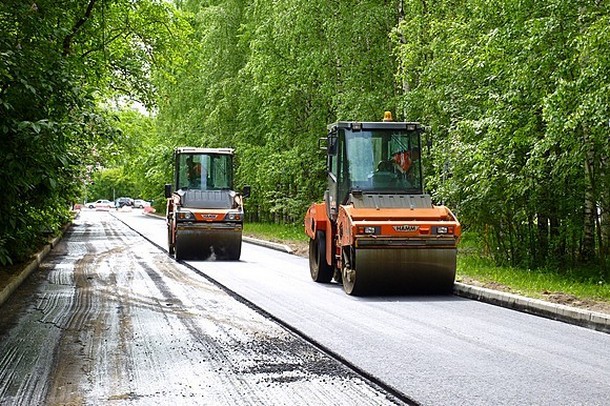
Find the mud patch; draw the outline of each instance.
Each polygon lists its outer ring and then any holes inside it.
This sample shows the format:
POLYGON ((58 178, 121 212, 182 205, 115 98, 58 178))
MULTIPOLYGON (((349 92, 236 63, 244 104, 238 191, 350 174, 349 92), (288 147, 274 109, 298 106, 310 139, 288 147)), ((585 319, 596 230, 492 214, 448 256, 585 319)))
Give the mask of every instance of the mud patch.
POLYGON ((581 298, 568 294, 560 292, 553 292, 545 291, 542 292, 543 300, 555 303, 579 308, 601 313, 610 314, 610 303, 581 298))

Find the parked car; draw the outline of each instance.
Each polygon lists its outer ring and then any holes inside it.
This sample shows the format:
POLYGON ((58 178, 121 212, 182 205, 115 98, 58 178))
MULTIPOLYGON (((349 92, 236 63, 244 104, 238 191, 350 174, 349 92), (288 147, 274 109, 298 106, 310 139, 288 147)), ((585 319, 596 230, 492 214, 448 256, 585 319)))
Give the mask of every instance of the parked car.
POLYGON ((150 207, 151 203, 147 201, 140 199, 135 199, 134 202, 134 207, 137 208, 143 208, 150 207))
POLYGON ((85 202, 84 205, 84 207, 91 209, 94 209, 95 207, 95 202, 85 202))
POLYGON ((97 200, 94 204, 95 209, 98 210, 110 210, 114 205, 112 204, 114 203, 109 200, 103 199, 99 199, 101 200, 97 200))
POLYGON ((117 208, 121 208, 125 206, 133 206, 134 204, 134 200, 128 197, 121 197, 115 200, 115 207, 117 208))

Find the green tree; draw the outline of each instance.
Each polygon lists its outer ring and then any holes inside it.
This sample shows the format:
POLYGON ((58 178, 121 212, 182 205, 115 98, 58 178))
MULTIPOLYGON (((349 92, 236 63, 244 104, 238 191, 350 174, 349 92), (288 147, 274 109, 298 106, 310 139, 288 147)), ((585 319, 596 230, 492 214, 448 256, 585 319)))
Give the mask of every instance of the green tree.
POLYGON ((34 249, 45 232, 52 232, 68 219, 70 206, 82 196, 92 168, 104 163, 103 151, 116 140, 116 127, 109 115, 100 108, 100 101, 123 94, 137 98, 148 104, 152 103, 151 65, 167 66, 176 52, 175 46, 182 20, 174 17, 173 10, 168 3, 151 0, 134 3, 128 0, 108 1, 89 0, 85 3, 74 0, 59 2, 44 0, 27 2, 8 0, 0 3, 0 131, 2 135, 0 143, 3 159, 0 169, 1 185, 6 194, 0 203, 0 265, 22 260, 34 249))
POLYGON ((429 185, 437 199, 447 201, 457 209, 464 224, 483 233, 489 252, 497 261, 531 267, 550 265, 564 267, 600 258, 603 265, 607 242, 603 213, 607 185, 607 133, 603 89, 607 89, 607 61, 602 43, 607 36, 599 24, 608 14, 607 6, 595 1, 585 2, 576 7, 569 1, 469 1, 435 2, 404 1, 404 19, 393 35, 400 69, 399 76, 405 90, 403 109, 432 127, 434 165, 428 168, 429 185))
POLYGON ((278 7, 276 3, 265 0, 247 2, 234 0, 218 1, 189 1, 181 3, 183 11, 190 13, 193 28, 191 52, 176 71, 176 80, 170 85, 162 87, 164 102, 160 107, 158 118, 159 131, 179 145, 236 147, 238 157, 237 184, 251 184, 254 192, 246 207, 254 220, 300 222, 307 207, 312 202, 321 199, 324 187, 324 157, 317 147, 318 138, 325 135, 327 124, 337 119, 379 120, 385 109, 393 109, 396 105, 394 78, 396 63, 391 54, 392 45, 388 34, 397 21, 397 7, 391 2, 364 1, 354 5, 341 2, 290 0, 278 7))

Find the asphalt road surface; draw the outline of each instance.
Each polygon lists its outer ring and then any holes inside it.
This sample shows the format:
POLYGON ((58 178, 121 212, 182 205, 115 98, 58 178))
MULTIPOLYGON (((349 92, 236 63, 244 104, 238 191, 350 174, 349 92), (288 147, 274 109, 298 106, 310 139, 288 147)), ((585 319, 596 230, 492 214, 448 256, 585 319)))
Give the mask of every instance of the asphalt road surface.
MULTIPOLYGON (((42 265, 0 309, 0 405, 364 405, 402 404, 401 399, 392 395, 273 320, 227 293, 201 275, 169 258, 167 254, 108 213, 84 210, 59 245, 55 247, 42 265)), ((224 263, 224 269, 245 267, 245 262, 224 263)), ((142 213, 116 213, 120 216, 142 219, 142 213)), ((163 222, 148 219, 155 226, 163 222)), ((265 253, 272 259, 275 252, 265 253)))
MULTIPOLYGON (((244 243, 240 263, 215 261, 187 262, 193 271, 208 276, 357 368, 422 405, 610 405, 610 335, 454 296, 405 296, 358 298, 345 295, 339 284, 323 285, 312 282, 309 275, 307 259, 244 243)), ((117 212, 115 216, 162 248, 166 246, 165 221, 148 217, 136 212, 117 212)))

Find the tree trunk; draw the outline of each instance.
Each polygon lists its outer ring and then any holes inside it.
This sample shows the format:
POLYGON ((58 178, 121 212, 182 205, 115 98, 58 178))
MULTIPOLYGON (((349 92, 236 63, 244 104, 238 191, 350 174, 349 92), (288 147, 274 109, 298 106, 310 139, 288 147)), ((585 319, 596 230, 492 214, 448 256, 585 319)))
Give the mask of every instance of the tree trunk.
MULTIPOLYGON (((401 63, 398 67, 401 79, 401 85, 400 94, 403 95, 407 94, 410 90, 405 70, 401 63)), ((404 20, 405 16, 404 7, 404 0, 399 0, 398 5, 398 22, 397 26, 400 26, 400 23, 404 20)), ((401 33, 399 36, 401 45, 405 44, 406 42, 404 35, 401 33)), ((407 117, 407 112, 403 108, 403 117, 407 117)))
POLYGON ((594 171, 595 163, 595 153, 594 146, 590 141, 586 128, 584 131, 584 143, 586 147, 584 167, 585 171, 584 215, 583 230, 583 236, 581 250, 581 261, 586 262, 591 262, 595 257, 595 234, 597 221, 595 183, 595 175, 594 171))
POLYGON ((71 30, 69 34, 64 37, 63 44, 63 56, 67 56, 70 54, 73 40, 80 30, 89 19, 91 17, 92 11, 94 7, 97 0, 89 0, 89 2, 83 16, 75 23, 71 30))
POLYGON ((600 201, 600 211, 601 234, 602 248, 601 253, 606 259, 610 254, 610 179, 608 150, 610 149, 610 144, 605 148, 600 161, 600 179, 602 183, 599 188, 601 192, 600 201))
POLYGON ((537 216, 537 243, 534 248, 533 257, 534 255, 534 261, 537 266, 542 265, 547 259, 549 255, 549 218, 546 214, 538 213, 537 216))

